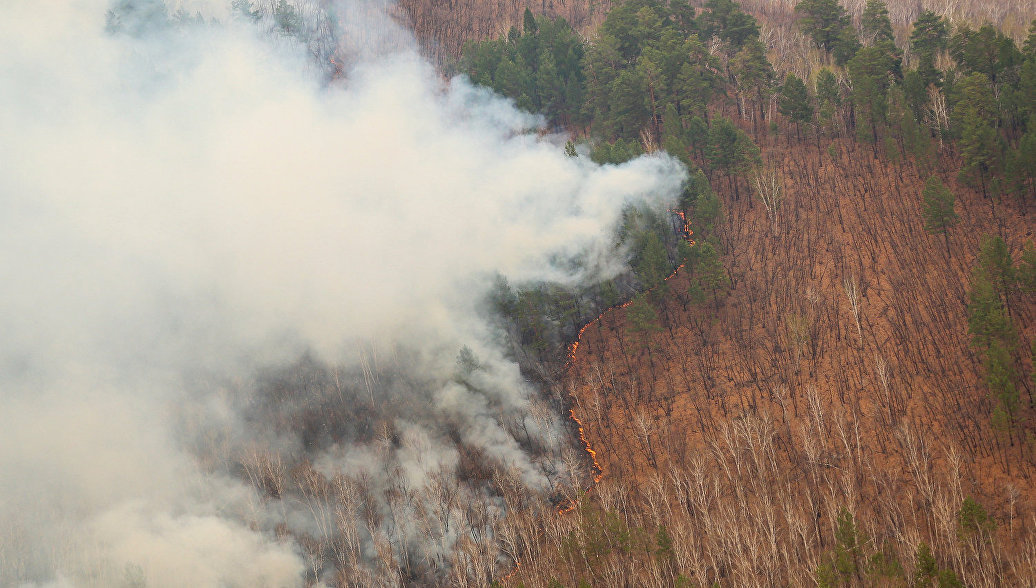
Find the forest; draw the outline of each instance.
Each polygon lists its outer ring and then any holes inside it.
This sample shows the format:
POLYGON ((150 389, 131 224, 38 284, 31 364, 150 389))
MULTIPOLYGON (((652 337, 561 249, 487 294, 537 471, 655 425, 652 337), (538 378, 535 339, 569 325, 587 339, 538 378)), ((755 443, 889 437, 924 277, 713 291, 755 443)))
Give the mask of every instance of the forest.
POLYGON ((660 257, 646 238, 633 249, 638 280, 647 291, 621 312, 608 313, 584 332, 565 383, 603 476, 572 511, 538 526, 520 515, 506 534, 516 562, 512 585, 655 585, 984 586, 1031 585, 1036 574, 1033 389, 1036 384, 1034 323, 1036 271, 1032 216, 1036 185, 1036 20, 1019 40, 991 25, 919 10, 908 27, 894 25, 885 2, 870 0, 852 12, 832 0, 802 0, 788 13, 750 14, 730 0, 708 0, 699 9, 680 1, 616 3, 590 40, 578 45, 579 35, 563 20, 533 16, 531 11, 501 39, 466 43, 458 69, 580 137, 573 150, 608 164, 662 148, 693 170, 681 204, 694 230, 694 244, 668 256, 683 269, 663 284, 646 260, 660 257), (783 54, 775 44, 790 35, 799 55, 783 54))
POLYGON ((30 195, 0 205, 12 219, 10 242, 39 248, 40 269, 2 259, 19 285, 37 281, 55 295, 12 287, 0 306, 12 342, 0 348, 5 374, 0 433, 0 469, 0 535, 0 585, 217 585, 567 587, 902 586, 907 587, 1036 586, 1036 12, 1029 0, 900 3, 870 0, 627 0, 592 2, 234 0, 218 18, 160 0, 115 0, 106 4, 90 47, 105 58, 40 59, 62 98, 41 92, 20 60, 44 44, 24 34, 0 60, 30 91, 12 112, 30 115, 19 150, 0 139, 0 152, 18 154, 18 170, 0 189, 30 195), (97 408, 115 415, 83 434, 79 424, 97 408), (74 431, 68 443, 27 441, 53 429, 74 431), (65 288, 85 301, 65 312, 65 288), (68 181, 49 170, 71 161, 68 181), (59 131, 72 146, 49 147, 59 131))

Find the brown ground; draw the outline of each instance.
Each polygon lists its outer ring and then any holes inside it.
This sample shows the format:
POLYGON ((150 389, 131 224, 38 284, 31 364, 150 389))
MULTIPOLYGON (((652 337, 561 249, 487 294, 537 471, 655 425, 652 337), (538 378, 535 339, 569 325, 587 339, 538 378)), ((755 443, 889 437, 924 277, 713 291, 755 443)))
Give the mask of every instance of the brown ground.
MULTIPOLYGON (((599 492, 628 494, 644 510, 650 486, 670 495, 681 487, 675 480, 693 471, 712 479, 712 508, 737 498, 728 524, 750 527, 775 516, 789 520, 774 532, 788 542, 796 519, 817 518, 792 566, 780 573, 749 572, 734 584, 806 582, 821 559, 838 508, 845 507, 870 529, 875 551, 886 542, 907 568, 917 542, 925 539, 969 585, 1004 585, 1007 579, 1032 583, 1033 536, 1021 530, 1036 523, 1035 415, 1029 407, 1031 387, 1020 387, 1023 409, 1011 431, 997 431, 989 422, 993 404, 983 382, 981 361, 969 343, 966 308, 971 268, 983 234, 1002 233, 1016 258, 1025 240, 1033 240, 1033 208, 1006 201, 997 205, 943 177, 955 192, 961 221, 944 239, 924 232, 920 212, 921 177, 914 164, 894 165, 867 147, 840 140, 835 158, 823 146, 790 147, 763 139, 763 152, 772 156, 785 190, 775 233, 762 204, 725 194, 725 219, 719 233, 734 286, 728 297, 699 309, 681 304, 688 277, 673 277, 664 306, 665 328, 646 342, 625 328, 624 310, 612 311, 585 332, 570 376, 578 415, 606 473, 599 492), (976 547, 973 562, 964 553, 955 516, 965 496, 974 496, 1000 523, 994 532, 1004 559, 983 563, 976 547), (1013 553, 1028 549, 1029 567, 1019 576, 1007 576, 1013 553), (859 330, 846 294, 847 280, 858 292, 859 330)), ((1011 299, 1013 318, 1019 330, 1022 374, 1029 374, 1028 343, 1036 334, 1036 296, 1015 293, 1011 299)), ((716 563, 714 570, 697 572, 698 582, 725 577, 731 564, 716 563)), ((637 523, 648 530, 672 517, 643 517, 637 523)), ((939 167, 953 170, 955 162, 947 155, 939 167)), ((687 551, 689 562, 710 550, 687 551)))

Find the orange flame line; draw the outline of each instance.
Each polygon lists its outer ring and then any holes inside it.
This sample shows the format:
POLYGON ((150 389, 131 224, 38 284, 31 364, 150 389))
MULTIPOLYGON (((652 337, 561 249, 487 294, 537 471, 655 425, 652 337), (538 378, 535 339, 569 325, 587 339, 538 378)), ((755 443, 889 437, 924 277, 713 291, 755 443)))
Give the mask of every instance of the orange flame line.
MULTIPOLYGON (((593 477, 585 492, 589 492, 603 479, 605 471, 603 465, 597 460, 597 453, 586 436, 583 422, 576 415, 573 408, 569 408, 569 417, 577 426, 578 436, 584 450, 590 457, 592 464, 593 477)), ((628 307, 634 302, 633 298, 622 303, 606 308, 596 317, 585 324, 578 332, 569 349, 569 358, 563 371, 568 372, 576 362, 576 353, 583 335, 588 328, 598 322, 610 311, 628 307)), ((672 210, 683 222, 683 237, 690 246, 695 246, 695 241, 690 237, 693 233, 684 212, 679 210, 672 210)), ((568 499, 567 504, 558 509, 558 514, 563 515, 574 510, 578 503, 573 499, 568 499)), ((516 575, 521 569, 521 562, 514 559, 515 568, 505 576, 501 578, 501 582, 506 582, 516 575)), ((667 281, 676 276, 685 265, 681 262, 663 281, 667 281)), ((652 292, 657 285, 645 292, 652 292)))

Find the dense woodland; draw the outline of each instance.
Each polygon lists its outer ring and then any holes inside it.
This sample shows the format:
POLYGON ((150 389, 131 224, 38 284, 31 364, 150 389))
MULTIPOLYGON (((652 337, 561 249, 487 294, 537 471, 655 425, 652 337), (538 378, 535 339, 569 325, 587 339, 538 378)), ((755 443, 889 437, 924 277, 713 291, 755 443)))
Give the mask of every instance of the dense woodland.
MULTIPOLYGON (((576 586, 1036 586, 1036 236, 1036 23, 1031 2, 888 5, 878 0, 841 5, 834 0, 662 1, 579 3, 404 2, 398 12, 447 73, 460 72, 544 116, 553 131, 570 134, 566 153, 611 165, 663 149, 687 165, 690 179, 672 217, 630 208, 616 234, 616 251, 629 255, 632 273, 576 292, 552 284, 499 284, 485 304, 507 334, 527 377, 547 390, 530 415, 513 416, 515 430, 551 411, 571 414, 572 446, 556 454, 530 440, 525 448, 556 482, 549 497, 531 494, 514 472, 459 444, 460 466, 415 489, 393 473, 383 497, 369 478, 325 477, 304 458, 293 463, 249 447, 204 447, 197 452, 247 480, 271 503, 290 504, 319 523, 319 533, 294 536, 318 577, 341 585, 576 586), (427 537, 440 549, 413 550, 410 536, 427 537)), ((337 441, 329 422, 357 424, 351 435, 387 454, 415 445, 374 402, 375 393, 403 399, 410 383, 390 366, 347 375, 307 359, 271 378, 249 414, 256 422, 307 436, 307 444, 337 441), (342 380, 371 396, 358 415, 341 406, 342 380)), ((304 45, 332 78, 341 74, 340 35, 318 11, 281 2, 234 2, 235 15, 304 45)), ((460 357, 455 379, 468 386, 478 381, 478 358, 460 357)), ((112 32, 136 33, 134 14, 113 10, 108 23, 112 32)))
POLYGON ((562 20, 536 18, 531 11, 501 39, 466 44, 459 69, 581 138, 568 151, 604 163, 620 163, 643 152, 665 149, 692 170, 682 205, 694 230, 694 246, 667 247, 648 229, 632 242, 633 266, 643 294, 589 325, 560 389, 569 394, 604 477, 568 513, 543 518, 512 511, 497 534, 515 566, 504 585, 862 585, 969 586, 1032 585, 1036 576, 1036 423, 1033 418, 1036 270, 1032 217, 1036 194, 1036 23, 1019 42, 997 27, 921 10, 905 32, 881 0, 868 1, 856 15, 832 0, 804 0, 793 7, 796 33, 809 42, 799 60, 777 53, 773 26, 728 0, 711 0, 698 8, 678 2, 633 1, 616 5, 588 42, 562 20), (677 263, 684 269, 663 282, 677 263))

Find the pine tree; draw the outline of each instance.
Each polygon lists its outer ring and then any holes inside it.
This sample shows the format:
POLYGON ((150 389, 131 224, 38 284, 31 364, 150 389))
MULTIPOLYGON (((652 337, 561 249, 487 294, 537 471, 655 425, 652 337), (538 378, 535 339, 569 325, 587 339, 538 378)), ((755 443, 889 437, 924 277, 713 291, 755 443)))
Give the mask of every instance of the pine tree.
POLYGON ((894 64, 887 52, 877 47, 868 47, 861 50, 849 62, 848 66, 852 83, 852 97, 857 117, 857 126, 858 136, 865 139, 872 139, 876 145, 878 139, 878 128, 886 122, 888 110, 888 91, 890 84, 890 74, 894 64), (870 136, 865 132, 870 130, 870 136))
POLYGON ((821 121, 825 126, 830 124, 833 120, 836 109, 841 105, 841 98, 839 93, 837 80, 833 72, 827 68, 821 68, 817 75, 815 85, 817 99, 819 106, 819 117, 821 121))
POLYGON ((730 284, 730 280, 717 250, 708 240, 699 244, 694 266, 694 275, 692 279, 702 291, 707 291, 711 293, 714 301, 718 307, 719 297, 730 284))
POLYGON ((531 11, 527 6, 523 15, 523 31, 524 35, 534 35, 537 33, 538 29, 537 23, 535 17, 531 11))
POLYGON ((1014 330, 1001 298, 997 292, 990 277, 979 265, 972 270, 972 283, 969 295, 968 314, 969 331, 972 337, 973 344, 981 350, 988 349, 994 341, 1007 341, 1012 339, 1014 335, 1014 330))
POLYGON ((946 241, 947 251, 949 248, 947 232, 949 228, 957 223, 959 218, 954 209, 955 198, 953 194, 944 184, 938 176, 932 175, 927 181, 922 193, 923 204, 922 209, 925 229, 929 232, 935 234, 943 234, 946 241))
POLYGON ((800 17, 799 23, 804 32, 809 35, 817 46, 828 52, 832 51, 837 43, 844 29, 849 26, 850 20, 844 9, 838 4, 837 0, 803 0, 796 5, 794 10, 800 17))
POLYGON ((861 27, 864 37, 868 40, 871 45, 878 45, 886 42, 890 43, 894 42, 893 31, 887 7, 883 0, 867 0, 867 1, 861 20, 861 27))
POLYGON ((796 125, 796 137, 800 138, 799 128, 802 123, 810 122, 813 115, 813 109, 807 89, 803 81, 793 74, 789 73, 782 88, 779 106, 779 111, 796 125))
POLYGON ((914 23, 910 39, 912 51, 919 57, 918 72, 925 87, 932 84, 940 85, 942 80, 942 74, 935 66, 935 57, 938 52, 946 48, 948 33, 947 22, 930 10, 924 10, 914 23))
POLYGON ((996 187, 993 183, 994 178, 1000 176, 1003 162, 1003 153, 1002 140, 995 126, 993 100, 990 90, 990 80, 984 73, 973 73, 960 82, 956 92, 962 96, 954 108, 954 117, 960 128, 960 140, 959 145, 963 164, 959 173, 961 181, 973 187, 980 188, 985 198, 989 196, 992 188, 996 187))
POLYGON ((765 120, 765 106, 774 77, 774 71, 766 56, 765 48, 758 39, 751 39, 745 43, 743 47, 731 61, 730 65, 740 91, 751 96, 750 100, 756 103, 758 110, 758 118, 752 117, 754 129, 757 123, 765 120))

